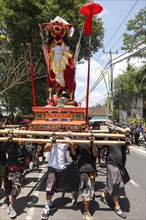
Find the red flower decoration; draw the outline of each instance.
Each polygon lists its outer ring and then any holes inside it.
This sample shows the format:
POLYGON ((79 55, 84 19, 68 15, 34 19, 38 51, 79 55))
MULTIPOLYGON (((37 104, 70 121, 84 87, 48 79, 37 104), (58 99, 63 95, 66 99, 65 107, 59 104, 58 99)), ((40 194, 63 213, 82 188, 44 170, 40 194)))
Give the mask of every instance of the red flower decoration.
POLYGON ((100 5, 93 2, 91 2, 81 7, 80 12, 82 14, 86 15, 86 20, 84 24, 84 28, 85 32, 87 35, 91 35, 92 31, 92 19, 93 15, 100 13, 103 9, 104 8, 100 5))

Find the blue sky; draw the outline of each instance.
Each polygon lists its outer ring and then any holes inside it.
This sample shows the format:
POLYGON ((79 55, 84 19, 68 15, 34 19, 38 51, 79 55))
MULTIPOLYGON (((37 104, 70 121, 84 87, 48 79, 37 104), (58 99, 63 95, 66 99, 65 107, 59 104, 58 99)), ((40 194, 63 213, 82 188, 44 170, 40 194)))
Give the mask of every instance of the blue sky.
MULTIPOLYGON (((103 12, 101 16, 104 23, 105 34, 104 39, 104 50, 108 52, 112 47, 112 51, 115 52, 116 52, 117 49, 119 53, 123 53, 120 48, 122 45, 122 36, 123 34, 126 30, 126 26, 128 22, 128 20, 133 19, 134 19, 138 11, 146 6, 146 1, 144 0, 103 0, 95 1, 97 0, 93 1, 99 4, 104 8, 103 12), (117 43, 114 47, 114 45, 119 38, 121 38, 117 43), (113 39, 111 41, 109 40, 113 37, 113 39), (114 38, 113 36, 114 34, 115 34, 114 38), (116 35, 115 33, 117 31, 116 35), (121 28, 120 26, 121 24, 121 28)), ((98 54, 99 56, 102 51, 103 50, 99 50, 99 52, 94 56, 95 60, 97 58, 98 60, 98 54)))
MULTIPOLYGON (((90 75, 90 89, 101 73, 101 69, 105 67, 109 60, 109 55, 103 53, 103 49, 107 52, 110 50, 115 53, 117 49, 119 54, 113 54, 113 59, 126 51, 121 50, 122 42, 123 44, 122 37, 126 30, 126 26, 129 20, 134 19, 136 14, 138 13, 140 9, 146 7, 146 0, 99 0, 97 1, 95 0, 93 1, 101 5, 104 9, 100 15, 102 19, 104 24, 105 34, 103 43, 105 48, 101 49, 97 53, 93 55, 91 62, 90 75)), ((77 78, 76 100, 79 101, 83 98, 86 92, 86 87, 87 71, 88 65, 86 61, 84 64, 77 65, 76 80, 77 78)), ((96 88, 89 96, 89 106, 94 106, 97 104, 102 104, 105 100, 107 95, 107 91, 103 79, 100 84, 96 88)), ((126 68, 126 61, 122 61, 124 62, 114 65, 114 77, 121 72, 126 68)), ((133 63, 140 65, 141 62, 138 60, 133 60, 133 63)), ((85 106, 85 98, 82 102, 82 106, 85 106)), ((106 76, 106 81, 108 81, 108 76, 106 76)))

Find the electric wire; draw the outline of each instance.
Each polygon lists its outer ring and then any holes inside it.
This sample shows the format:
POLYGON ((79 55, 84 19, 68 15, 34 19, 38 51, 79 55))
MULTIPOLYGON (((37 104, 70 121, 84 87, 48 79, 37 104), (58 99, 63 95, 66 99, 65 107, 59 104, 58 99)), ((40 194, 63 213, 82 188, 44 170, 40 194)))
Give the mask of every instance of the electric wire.
MULTIPOLYGON (((113 62, 112 65, 114 65, 120 62, 122 62, 122 61, 131 57, 134 57, 132 56, 141 53, 139 52, 145 51, 146 47, 145 47, 141 49, 132 54, 127 56, 127 57, 124 58, 119 60, 120 61, 113 62)), ((92 92, 101 81, 101 80, 97 82, 96 83, 93 88, 90 89, 89 94, 92 92)), ((106 67, 105 67, 104 71, 106 71, 105 73, 107 73, 108 68, 109 70, 110 66, 110 65, 106 67)), ((121 57, 120 55, 119 57, 121 57)), ((105 74, 104 75, 105 77, 105 74)))
MULTIPOLYGON (((124 19, 121 23, 118 28, 113 35, 109 41, 106 45, 105 48, 107 47, 114 37, 121 27, 126 20, 129 15, 132 11, 138 2, 140 0, 137 0, 132 7, 124 19)), ((120 36, 120 38, 118 38, 118 39, 114 45, 112 46, 111 51, 114 47, 119 41, 123 36, 124 35, 120 36)), ((103 62, 107 59, 108 55, 109 54, 107 54, 100 64, 101 66, 103 62)), ((97 62, 102 54, 104 53, 102 52, 99 57, 96 61, 97 62)))
MULTIPOLYGON (((140 0, 137 0, 132 7, 124 19, 121 23, 118 28, 113 35, 109 41, 106 45, 105 48, 107 47, 117 33, 123 24, 126 20, 129 15, 132 11, 138 2, 140 0)), ((102 74, 101 76, 98 76, 98 77, 94 84, 92 85, 91 89, 93 92, 92 88, 96 88, 97 81, 101 82, 101 81, 103 78, 102 74)), ((119 37, 121 38, 118 38, 118 39, 112 47, 111 49, 113 49, 113 48, 119 41, 122 37, 123 35, 119 37)), ((105 69, 110 62, 108 62, 105 67, 104 69, 105 69)), ((98 59, 96 60, 98 61, 103 52, 102 52, 98 59)), ((119 58, 119 57, 124 55, 125 53, 116 58, 115 59, 119 58)), ((100 62, 100 65, 105 61, 103 60, 101 64, 100 62)), ((82 100, 86 99, 85 98, 85 97, 81 99, 82 100)), ((106 59, 108 55, 106 55, 105 59, 106 59)), ((121 44, 120 48, 122 46, 121 44)), ((114 60, 113 58, 112 62, 114 60)), ((93 70, 93 67, 92 68, 93 70)))
POLYGON ((116 34, 119 30, 127 18, 134 8, 138 2, 140 0, 137 0, 134 4, 131 9, 128 13, 125 18, 122 22, 118 28, 109 41, 106 45, 106 47, 107 47, 116 34))
MULTIPOLYGON (((140 0, 137 0, 132 7, 126 16, 117 29, 113 35, 104 48, 106 49, 106 48, 112 40, 123 24, 126 20, 127 18, 130 14, 138 2, 140 0)), ((104 52, 102 52, 97 59, 97 62, 101 56, 103 53, 104 52)))
MULTIPOLYGON (((140 44, 139 46, 135 47, 121 55, 113 59, 113 60, 108 62, 104 68, 103 72, 105 77, 106 73, 107 75, 107 71, 110 67, 110 64, 112 61, 112 65, 118 64, 116 63, 122 62, 122 61, 131 57, 134 57, 132 56, 138 54, 146 49, 146 47, 143 48, 131 54, 124 58, 119 60, 120 61, 113 62, 115 60, 119 58, 128 53, 134 49, 138 47, 143 44, 140 44)), ((89 91, 89 94, 92 92, 101 81, 103 78, 102 74, 103 75, 102 73, 95 82, 89 91)), ((86 97, 85 96, 79 101, 83 101, 86 97)))
MULTIPOLYGON (((142 43, 137 46, 129 50, 121 55, 120 55, 117 57, 108 62, 104 68, 103 72, 104 72, 107 66, 111 64, 111 62, 112 62, 117 59, 118 59, 124 55, 125 55, 130 52, 134 50, 135 49, 136 49, 140 46, 144 44, 142 43)), ((93 88, 96 84, 99 79, 103 79, 103 77, 101 73, 100 75, 93 85, 92 86, 91 88, 93 88)))

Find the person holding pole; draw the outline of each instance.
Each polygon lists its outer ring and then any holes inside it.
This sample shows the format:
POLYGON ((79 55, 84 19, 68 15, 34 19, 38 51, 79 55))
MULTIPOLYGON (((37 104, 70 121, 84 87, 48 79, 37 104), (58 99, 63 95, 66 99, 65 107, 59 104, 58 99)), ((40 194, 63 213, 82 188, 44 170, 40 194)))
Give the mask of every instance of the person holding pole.
POLYGON ((7 156, 6 163, 5 179, 4 180, 5 197, 4 204, 3 202, 2 208, 5 209, 7 208, 7 213, 9 214, 10 218, 15 218, 17 215, 16 210, 15 212, 14 206, 16 199, 20 193, 21 191, 21 180, 22 174, 24 170, 25 159, 26 157, 27 151, 22 143, 18 142, 13 142, 10 140, 2 144, 1 149, 2 151, 6 151, 7 156))
MULTIPOLYGON (((2 148, 3 142, 0 142, 0 188, 1 188, 5 177, 5 173, 6 163, 6 153, 5 149, 2 148)), ((1 134, 0 137, 2 136, 1 134)))
MULTIPOLYGON (((107 151, 105 159, 107 168, 107 176, 105 188, 104 190, 101 194, 101 201, 105 203, 106 204, 108 204, 108 196, 112 197, 112 198, 114 205, 114 210, 117 215, 122 218, 126 218, 126 214, 122 211, 121 206, 120 208, 119 198, 123 198, 126 197, 125 189, 124 184, 130 180, 130 179, 129 175, 125 167, 126 159, 126 154, 127 146, 126 144, 124 145, 118 145, 112 146, 114 145, 104 146, 107 147, 107 151), (122 175, 123 173, 124 175, 124 176, 122 175), (126 180, 125 178, 126 176, 126 180)), ((118 134, 119 132, 119 128, 115 126, 111 127, 109 127, 109 130, 111 134, 118 134)), ((111 138, 115 140, 118 138, 116 137, 111 138)))
MULTIPOLYGON (((93 218, 90 213, 89 208, 90 201, 94 198, 94 187, 96 175, 96 159, 98 155, 98 150, 95 144, 94 145, 94 141, 90 140, 90 144, 81 143, 77 144, 76 154, 77 158, 77 162, 80 180, 80 182, 78 192, 72 192, 72 204, 73 206, 77 206, 77 199, 79 195, 81 196, 83 200, 84 210, 84 214, 83 216, 85 220, 93 220, 93 218)), ((80 130, 85 133, 90 131, 90 125, 89 123, 85 123, 80 126, 80 130)), ((88 138, 86 137, 83 140, 88 138)))
MULTIPOLYGON (((46 204, 43 210, 41 217, 42 220, 48 219, 48 218, 50 211, 51 210, 55 209, 55 205, 52 203, 52 199, 55 192, 63 191, 62 190, 62 184, 64 171, 66 168, 66 153, 68 149, 69 146, 72 154, 75 155, 75 151, 73 142, 67 136, 71 135, 70 134, 70 132, 66 132, 66 137, 63 138, 71 141, 68 143, 56 143, 52 138, 52 143, 47 143, 44 147, 44 152, 50 151, 50 153, 48 161, 48 176, 46 184, 46 204)), ((58 132, 63 132, 64 130, 64 128, 60 126, 58 130, 58 132)), ((56 139, 61 139, 64 137, 58 136, 56 136, 56 139)))

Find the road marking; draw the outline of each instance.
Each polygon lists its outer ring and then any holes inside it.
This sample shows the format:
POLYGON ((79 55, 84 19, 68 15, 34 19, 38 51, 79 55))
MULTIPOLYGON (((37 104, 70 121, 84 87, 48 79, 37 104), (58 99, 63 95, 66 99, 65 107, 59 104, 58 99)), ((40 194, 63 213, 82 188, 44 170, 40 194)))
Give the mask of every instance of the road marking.
POLYGON ((131 150, 140 154, 144 156, 146 156, 146 151, 142 149, 131 146, 129 147, 130 149, 131 150))
POLYGON ((133 180, 131 178, 130 181, 134 186, 139 187, 141 186, 133 180))
MULTIPOLYGON (((32 201, 30 205, 29 206, 28 213, 25 219, 28 220, 33 219, 34 214, 35 210, 34 204, 36 204, 37 200, 37 199, 39 196, 40 181, 38 183, 33 190, 32 197, 32 201)), ((42 178, 42 172, 40 172, 38 176, 37 176, 39 180, 42 180, 41 181, 41 182, 45 179, 47 172, 42 178)), ((46 164, 42 165, 41 168, 43 168, 44 171, 46 167, 46 164)))

